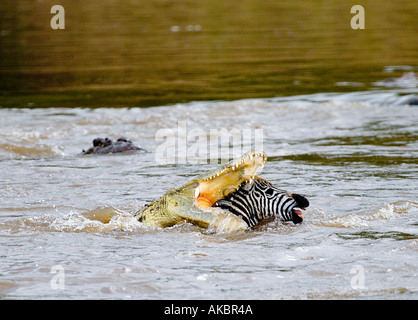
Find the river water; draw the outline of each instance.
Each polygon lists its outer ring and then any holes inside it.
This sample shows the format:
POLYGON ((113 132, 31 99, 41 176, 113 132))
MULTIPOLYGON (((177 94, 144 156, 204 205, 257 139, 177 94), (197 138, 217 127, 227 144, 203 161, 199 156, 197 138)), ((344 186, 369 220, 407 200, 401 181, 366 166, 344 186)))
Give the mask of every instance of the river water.
MULTIPOLYGON (((317 94, 280 98, 241 100, 229 102, 198 102, 165 107, 120 109, 0 109, 1 220, 0 225, 1 256, 0 265, 0 291, 3 298, 114 299, 208 299, 390 298, 413 299, 418 298, 417 267, 418 235, 417 160, 418 154, 417 131, 418 109, 407 102, 417 98, 417 89, 381 89, 380 90, 341 94, 317 94), (307 195, 311 203, 301 226, 270 221, 245 232, 227 233, 186 224, 165 229, 146 228, 131 216, 139 207, 163 194, 169 188, 181 185, 193 176, 217 166, 208 158, 211 128, 222 129, 227 132, 262 129, 262 141, 268 160, 261 176, 282 188, 307 195), (80 156, 80 152, 91 145, 92 138, 106 135, 113 139, 123 135, 147 149, 148 153, 80 156), (162 127, 179 141, 185 138, 187 156, 176 154, 176 159, 158 151, 169 139, 156 139, 162 127), (188 133, 197 129, 207 133, 207 139, 194 139, 179 134, 179 122, 188 133)), ((235 152, 252 146, 228 139, 218 150, 220 155, 235 152)))
POLYGON ((418 129, 417 88, 418 56, 417 1, 324 1, 262 0, 130 1, 114 0, 92 1, 25 1, 3 0, 0 5, 0 255, 0 299, 358 299, 418 299, 418 129), (305 195, 311 202, 301 226, 271 220, 244 232, 229 233, 186 224, 164 229, 147 228, 133 218, 133 213, 171 188, 179 186, 195 176, 255 147, 264 150, 269 158, 261 176, 284 189, 305 195), (90 147, 94 137, 115 139, 124 136, 149 151, 135 154, 80 155, 81 151, 90 147), (65 30, 51 29, 51 6, 58 4, 65 8, 65 30), (365 8, 365 30, 353 30, 351 6, 359 4, 365 8))

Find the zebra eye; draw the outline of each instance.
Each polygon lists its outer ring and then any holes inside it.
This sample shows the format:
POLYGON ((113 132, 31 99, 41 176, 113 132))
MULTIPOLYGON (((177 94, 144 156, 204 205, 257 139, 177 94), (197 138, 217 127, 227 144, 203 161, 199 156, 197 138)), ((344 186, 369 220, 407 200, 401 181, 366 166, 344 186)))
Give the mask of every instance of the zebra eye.
POLYGON ((274 190, 271 188, 267 188, 265 192, 268 197, 272 197, 274 194, 274 190))

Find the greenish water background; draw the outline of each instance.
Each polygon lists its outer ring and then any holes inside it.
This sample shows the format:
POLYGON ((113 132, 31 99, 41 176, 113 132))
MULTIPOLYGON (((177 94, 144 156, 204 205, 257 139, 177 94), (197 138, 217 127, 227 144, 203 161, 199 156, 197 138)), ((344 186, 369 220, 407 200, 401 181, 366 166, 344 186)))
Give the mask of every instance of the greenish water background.
POLYGON ((389 66, 415 67, 418 60, 417 21, 418 1, 289 1, 264 0, 260 1, 239 0, 225 1, 216 0, 178 1, 163 0, 139 1, 105 0, 101 1, 62 0, 58 1, 28 1, 2 0, 0 6, 0 107, 136 107, 153 106, 198 100, 233 100, 245 98, 262 98, 322 92, 364 91, 374 88, 373 83, 389 77, 399 77, 405 70, 389 66), (65 9, 65 30, 54 30, 50 27, 51 7, 60 3, 65 9), (357 3, 365 7, 365 30, 352 30, 350 8, 357 3))

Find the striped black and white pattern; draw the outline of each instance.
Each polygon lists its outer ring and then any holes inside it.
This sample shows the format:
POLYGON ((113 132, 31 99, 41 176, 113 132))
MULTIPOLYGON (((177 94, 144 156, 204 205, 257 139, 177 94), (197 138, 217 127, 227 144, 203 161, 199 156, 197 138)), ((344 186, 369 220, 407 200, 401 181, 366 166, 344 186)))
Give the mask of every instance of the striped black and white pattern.
POLYGON ((249 227, 252 227, 261 221, 267 218, 276 217, 284 221, 292 221, 299 224, 303 219, 294 211, 309 206, 308 200, 303 196, 296 194, 291 194, 284 190, 279 189, 266 180, 257 178, 250 182, 246 182, 236 191, 227 197, 216 202, 213 206, 228 210, 234 214, 242 217, 249 227))

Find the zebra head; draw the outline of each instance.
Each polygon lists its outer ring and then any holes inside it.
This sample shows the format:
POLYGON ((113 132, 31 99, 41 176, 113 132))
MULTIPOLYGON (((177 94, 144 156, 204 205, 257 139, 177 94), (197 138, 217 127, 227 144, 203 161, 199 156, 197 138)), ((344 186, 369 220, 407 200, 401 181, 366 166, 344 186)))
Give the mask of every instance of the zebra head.
POLYGON ((276 217, 284 221, 291 221, 296 224, 303 222, 302 210, 309 206, 309 201, 304 197, 298 194, 292 193, 279 189, 269 182, 258 177, 251 181, 247 181, 242 184, 239 189, 234 192, 227 197, 216 202, 213 206, 228 210, 234 214, 242 217, 249 227, 252 227, 262 220, 273 217, 276 217))

